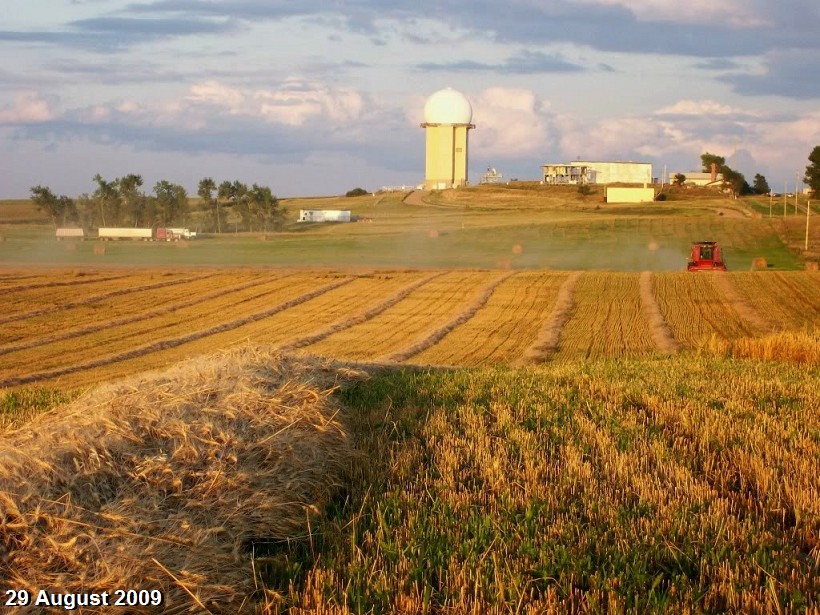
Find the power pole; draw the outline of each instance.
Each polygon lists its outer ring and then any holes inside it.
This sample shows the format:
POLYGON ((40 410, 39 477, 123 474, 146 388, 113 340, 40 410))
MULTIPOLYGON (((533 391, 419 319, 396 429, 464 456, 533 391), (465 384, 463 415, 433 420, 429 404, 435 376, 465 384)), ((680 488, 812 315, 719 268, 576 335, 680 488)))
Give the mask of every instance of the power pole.
POLYGON ((783 216, 786 217, 787 213, 787 181, 784 181, 783 204, 783 216))
POLYGON ((805 239, 804 246, 804 250, 808 252, 809 233, 809 229, 810 207, 810 200, 807 201, 806 224, 805 239))
POLYGON ((798 180, 799 174, 800 173, 796 172, 795 177, 795 190, 794 194, 795 200, 794 206, 795 204, 795 210, 794 215, 796 216, 798 213, 798 180))
POLYGON ((770 196, 769 216, 771 219, 772 215, 773 195, 773 192, 770 188, 769 196, 770 196))

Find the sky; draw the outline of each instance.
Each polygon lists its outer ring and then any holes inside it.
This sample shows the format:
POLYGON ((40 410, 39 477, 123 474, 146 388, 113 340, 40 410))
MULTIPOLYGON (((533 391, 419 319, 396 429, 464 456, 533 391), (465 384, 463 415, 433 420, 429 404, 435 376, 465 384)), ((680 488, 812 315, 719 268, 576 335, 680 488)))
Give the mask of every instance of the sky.
POLYGON ((423 105, 431 93, 448 86, 465 93, 473 108, 469 170, 473 183, 491 166, 510 179, 539 179, 541 164, 574 160, 629 160, 653 162, 653 174, 698 171, 703 151, 722 155, 750 181, 761 172, 776 192, 802 179, 811 149, 820 143, 820 3, 815 0, 567 0, 447 0, 412 2, 391 0, 39 0, 33 2, 0 1, 0 198, 28 197, 31 186, 44 185, 70 197, 93 191, 96 173, 109 180, 132 173, 142 175, 148 192, 161 179, 184 185, 193 194, 203 176, 268 185, 280 197, 340 194, 356 186, 371 190, 420 183, 424 178, 423 105))

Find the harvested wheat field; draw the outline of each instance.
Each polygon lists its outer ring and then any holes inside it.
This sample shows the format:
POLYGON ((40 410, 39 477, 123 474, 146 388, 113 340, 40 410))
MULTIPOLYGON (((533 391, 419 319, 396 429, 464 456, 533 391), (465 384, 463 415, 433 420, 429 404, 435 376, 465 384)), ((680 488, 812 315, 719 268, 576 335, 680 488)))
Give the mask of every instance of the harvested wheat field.
MULTIPOLYGON (((250 558, 261 543, 266 549, 305 537, 350 468, 353 451, 331 390, 359 374, 315 360, 284 358, 271 352, 248 347, 179 365, 165 372, 145 375, 102 387, 5 435, 0 446, 0 578, 3 586, 35 593, 41 589, 64 593, 100 593, 122 588, 162 592, 162 608, 144 605, 143 612, 253 612, 255 603, 269 600, 254 575, 250 558)), ((24 608, 14 612, 43 612, 24 608)))
POLYGON ((43 270, 35 273, 8 271, 0 273, 0 390, 43 385, 73 390, 247 342, 267 344, 342 360, 452 366, 537 363, 564 357, 607 357, 652 356, 699 349, 713 337, 725 341, 760 338, 775 333, 811 333, 820 321, 820 275, 816 272, 766 272, 722 274, 510 271, 488 270, 415 270, 247 269, 129 270, 43 270))

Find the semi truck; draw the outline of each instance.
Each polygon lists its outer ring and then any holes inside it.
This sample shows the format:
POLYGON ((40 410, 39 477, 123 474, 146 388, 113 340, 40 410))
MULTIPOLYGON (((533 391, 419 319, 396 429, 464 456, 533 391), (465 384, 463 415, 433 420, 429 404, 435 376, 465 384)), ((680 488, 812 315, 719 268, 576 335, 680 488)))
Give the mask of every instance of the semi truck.
POLYGON ((132 240, 153 241, 177 241, 180 237, 171 229, 165 227, 147 228, 113 227, 102 227, 98 229, 98 238, 105 241, 116 240, 124 240, 128 239, 132 240))

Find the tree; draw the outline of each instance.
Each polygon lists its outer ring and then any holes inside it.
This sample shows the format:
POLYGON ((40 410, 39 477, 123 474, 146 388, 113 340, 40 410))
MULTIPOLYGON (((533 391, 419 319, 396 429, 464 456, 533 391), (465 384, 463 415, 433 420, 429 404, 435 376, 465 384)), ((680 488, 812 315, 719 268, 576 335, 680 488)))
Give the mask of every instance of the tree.
POLYGON ((724 165, 720 171, 723 176, 723 183, 731 192, 733 197, 736 198, 740 195, 751 193, 751 189, 743 174, 724 165))
POLYGON ((815 146, 808 158, 811 164, 806 167, 806 172, 803 180, 809 187, 815 199, 820 193, 820 145, 815 146))
POLYGON ((719 156, 706 152, 700 156, 702 163, 703 172, 710 173, 712 170, 712 165, 714 162, 717 172, 722 172, 722 169, 725 165, 725 157, 719 156))
POLYGON ((685 182, 687 178, 686 177, 683 173, 677 173, 674 177, 674 183, 678 186, 682 186, 685 182))
POLYGON ((755 175, 752 189, 754 193, 760 195, 769 194, 771 190, 764 175, 758 174, 755 175))
POLYGON ((215 181, 211 177, 207 177, 200 180, 198 188, 198 195, 203 201, 209 209, 214 208, 216 220, 217 233, 221 233, 221 224, 219 208, 219 199, 214 199, 213 195, 217 188, 215 181))
POLYGON ((50 216, 56 228, 60 222, 64 227, 69 219, 75 223, 79 221, 79 217, 77 209, 72 199, 64 195, 56 196, 48 187, 37 185, 30 189, 32 202, 37 206, 38 210, 45 213, 50 216))
POLYGON ((106 182, 99 173, 94 176, 93 181, 97 183, 98 187, 92 195, 97 205, 100 216, 100 225, 104 227, 109 223, 114 224, 119 223, 120 207, 120 198, 117 186, 116 181, 106 182))
POLYGON ((346 192, 345 197, 355 197, 369 195, 368 191, 360 187, 355 188, 350 190, 346 192))
POLYGON ((169 182, 166 180, 162 180, 154 185, 155 201, 157 205, 157 215, 161 224, 165 226, 181 222, 187 209, 187 192, 182 186, 169 182))
POLYGON ((146 202, 145 195, 138 190, 143 184, 143 180, 142 175, 130 174, 122 178, 117 178, 115 181, 121 201, 132 218, 134 227, 146 224, 150 224, 150 221, 143 220, 146 207, 146 202))

